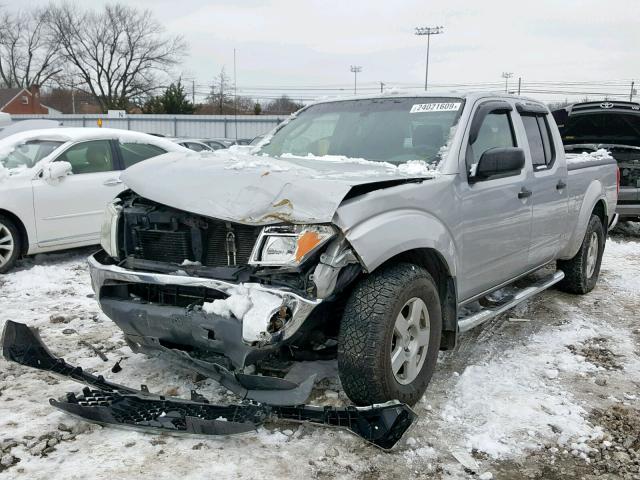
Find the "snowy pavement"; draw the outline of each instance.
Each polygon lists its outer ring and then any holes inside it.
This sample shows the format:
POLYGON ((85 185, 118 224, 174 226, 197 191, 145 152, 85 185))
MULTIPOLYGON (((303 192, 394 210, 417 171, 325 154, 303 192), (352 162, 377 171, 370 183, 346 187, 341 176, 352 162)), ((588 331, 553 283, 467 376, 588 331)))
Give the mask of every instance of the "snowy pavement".
MULTIPOLYGON (((441 354, 436 374, 424 398, 415 408, 420 420, 392 453, 384 453, 344 431, 293 424, 270 424, 255 433, 225 438, 202 438, 159 436, 90 425, 52 409, 47 400, 81 388, 78 384, 0 360, 0 480, 9 479, 216 478, 416 478, 593 478, 605 474, 612 478, 640 478, 640 436, 640 383, 640 326, 636 314, 640 306, 640 236, 630 229, 608 241, 599 284, 591 294, 579 298, 553 290, 464 335, 455 351, 441 354)), ((92 294, 85 259, 91 248, 41 256, 21 261, 16 271, 0 277, 0 329, 9 318, 40 328, 41 336, 55 354, 118 383, 136 387, 144 382, 151 391, 188 398, 192 388, 216 402, 233 402, 238 400, 211 381, 195 382, 194 374, 173 365, 130 352, 119 330, 100 312, 92 294), (121 358, 123 370, 115 375, 110 368, 121 358), (109 361, 102 361, 90 346, 103 350, 109 361)), ((314 391, 312 403, 338 405, 348 403, 336 378, 329 378, 314 391)))

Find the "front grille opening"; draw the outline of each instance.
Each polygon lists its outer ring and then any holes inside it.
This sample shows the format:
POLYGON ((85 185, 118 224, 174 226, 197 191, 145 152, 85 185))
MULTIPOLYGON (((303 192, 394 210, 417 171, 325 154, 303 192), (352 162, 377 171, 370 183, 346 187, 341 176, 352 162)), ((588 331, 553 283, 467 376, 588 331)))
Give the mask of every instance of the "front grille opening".
POLYGON ((121 300, 137 301, 143 303, 151 303, 164 306, 187 307, 197 305, 201 305, 206 302, 212 302, 218 299, 223 299, 228 296, 222 292, 212 289, 204 287, 169 285, 163 285, 132 283, 122 283, 114 285, 107 285, 102 288, 101 295, 102 298, 113 298, 121 300))
POLYGON ((154 212, 153 215, 134 211, 129 214, 125 208, 124 218, 126 243, 125 255, 131 254, 140 259, 170 263, 181 264, 185 261, 198 262, 207 267, 243 266, 248 264, 254 246, 261 231, 261 227, 228 222, 220 220, 194 216, 182 212, 170 210, 154 212))

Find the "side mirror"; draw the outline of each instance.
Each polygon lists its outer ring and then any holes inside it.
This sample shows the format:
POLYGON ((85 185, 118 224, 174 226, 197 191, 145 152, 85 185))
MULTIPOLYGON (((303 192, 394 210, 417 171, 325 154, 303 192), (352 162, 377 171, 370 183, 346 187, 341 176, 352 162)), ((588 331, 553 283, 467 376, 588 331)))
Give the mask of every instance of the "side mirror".
POLYGON ((43 179, 52 183, 57 183, 58 181, 72 172, 72 166, 69 162, 63 161, 55 161, 51 162, 45 166, 42 175, 43 179))
POLYGON ((520 173, 524 167, 525 163, 525 159, 524 150, 520 148, 510 147, 501 148, 497 147, 485 151, 478 162, 474 178, 477 180, 482 180, 498 175, 503 176, 512 175, 516 175, 520 173))

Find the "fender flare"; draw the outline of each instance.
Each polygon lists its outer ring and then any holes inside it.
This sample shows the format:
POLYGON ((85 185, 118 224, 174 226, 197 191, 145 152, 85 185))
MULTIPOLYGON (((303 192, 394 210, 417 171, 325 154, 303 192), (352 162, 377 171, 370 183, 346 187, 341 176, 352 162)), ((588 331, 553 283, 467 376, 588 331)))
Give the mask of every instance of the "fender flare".
POLYGON ((604 204, 604 216, 605 214, 604 224, 605 232, 607 227, 607 217, 608 207, 605 189, 599 180, 593 180, 590 184, 585 193, 574 230, 567 243, 558 256, 558 258, 564 260, 573 258, 576 255, 582 244, 590 218, 598 202, 602 201, 604 204))
POLYGON ((451 277, 456 277, 457 269, 457 249, 452 235, 443 223, 436 217, 423 211, 415 209, 398 209, 380 213, 344 230, 345 236, 355 251, 367 272, 371 272, 388 260, 402 253, 417 249, 432 249, 439 253, 443 259, 451 277))

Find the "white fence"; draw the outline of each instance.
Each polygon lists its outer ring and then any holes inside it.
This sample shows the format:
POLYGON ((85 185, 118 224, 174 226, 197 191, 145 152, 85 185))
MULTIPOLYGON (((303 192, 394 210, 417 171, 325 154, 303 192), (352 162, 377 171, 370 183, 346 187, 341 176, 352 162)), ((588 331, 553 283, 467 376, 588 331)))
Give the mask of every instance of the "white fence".
POLYGON ((115 128, 186 138, 253 138, 269 131, 286 118, 286 116, 266 115, 253 116, 249 115, 230 116, 222 115, 170 115, 148 114, 134 114, 128 115, 124 118, 116 118, 98 114, 56 114, 52 115, 12 115, 12 119, 16 120, 35 119, 45 119, 61 121, 64 126, 75 127, 96 127, 100 118, 104 128, 115 128))

